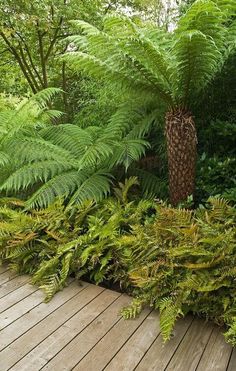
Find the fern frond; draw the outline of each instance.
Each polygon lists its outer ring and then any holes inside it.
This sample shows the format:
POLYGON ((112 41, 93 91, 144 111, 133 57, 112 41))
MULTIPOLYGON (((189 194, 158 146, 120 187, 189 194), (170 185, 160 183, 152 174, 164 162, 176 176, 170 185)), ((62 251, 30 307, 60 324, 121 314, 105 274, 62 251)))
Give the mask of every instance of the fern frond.
POLYGON ((57 175, 49 180, 43 185, 26 201, 25 205, 26 209, 39 208, 43 208, 48 206, 54 202, 58 197, 65 199, 71 196, 82 183, 86 180, 88 175, 81 171, 69 171, 62 174, 57 175))
POLYGON ((182 313, 181 308, 172 298, 169 297, 161 299, 158 303, 158 307, 160 310, 160 325, 162 336, 165 343, 168 340, 170 340, 174 325, 177 319, 182 313))
POLYGON ((61 263, 62 265, 60 272, 60 283, 61 285, 65 284, 66 281, 69 275, 70 271, 71 263, 73 258, 73 254, 72 252, 68 252, 68 253, 64 255, 61 263))
POLYGON ((57 292, 62 289, 61 282, 60 284, 60 279, 57 273, 56 273, 48 275, 45 279, 44 278, 42 285, 41 283, 40 288, 44 291, 46 295, 45 298, 45 302, 47 302, 51 300, 51 299, 55 294, 57 292))
POLYGON ((211 0, 198 0, 193 3, 184 16, 182 16, 178 24, 178 27, 176 31, 179 34, 183 32, 195 30, 199 31, 206 36, 211 38, 220 48, 223 46, 223 42, 226 31, 223 24, 226 19, 226 15, 222 7, 220 8, 216 2, 211 0))
POLYGON ((144 303, 146 302, 146 297, 145 300, 142 296, 134 299, 132 301, 130 305, 122 309, 121 313, 124 319, 129 319, 137 317, 139 315, 143 308, 144 303))
POLYGON ((172 76, 175 85, 174 88, 175 94, 179 102, 183 101, 185 105, 193 98, 194 94, 199 94, 207 85, 222 65, 222 56, 215 43, 211 38, 209 38, 201 32, 193 30, 195 31, 190 31, 182 32, 176 42, 173 48, 173 52, 176 57, 176 59, 178 66, 178 72, 172 76))
MULTIPOLYGON (((55 95, 62 93, 62 90, 59 88, 53 88, 49 87, 51 88, 47 88, 38 92, 31 97, 29 99, 25 104, 26 105, 31 105, 31 103, 32 101, 34 105, 36 103, 41 109, 43 108, 47 108, 47 104, 50 102, 51 102, 55 95)), ((21 108, 22 110, 22 107, 21 108)))
POLYGON ((142 169, 132 169, 132 173, 137 175, 141 187, 142 193, 145 198, 154 198, 156 197, 163 198, 163 196, 166 192, 167 185, 167 181, 165 179, 158 177, 155 175, 149 172, 142 169))
POLYGON ((113 164, 115 165, 119 164, 123 164, 126 170, 126 171, 133 162, 136 161, 142 157, 145 153, 146 148, 150 147, 149 143, 147 141, 139 139, 131 139, 125 138, 119 143, 117 143, 113 156, 114 157, 110 160, 112 165, 113 164))
POLYGON ((70 200, 69 205, 77 204, 79 205, 83 204, 84 201, 89 200, 99 201, 109 194, 110 190, 111 179, 111 175, 110 174, 103 171, 99 171, 97 172, 96 172, 90 176, 88 176, 86 180, 81 184, 73 195, 70 200))
POLYGON ((127 203, 128 199, 128 194, 130 190, 130 188, 134 186, 135 185, 139 185, 139 183, 137 177, 131 177, 127 179, 126 179, 124 184, 120 183, 119 184, 119 188, 114 188, 115 193, 117 197, 117 198, 121 199, 121 201, 125 204, 127 203))
POLYGON ((1 151, 0 152, 0 167, 5 166, 8 164, 10 159, 8 155, 5 153, 1 151))
POLYGON ((63 162, 65 163, 60 163, 56 161, 50 160, 40 161, 36 163, 31 163, 24 166, 17 170, 12 174, 8 178, 1 186, 0 189, 6 191, 10 190, 15 191, 24 190, 38 182, 45 182, 50 179, 62 173, 73 169, 73 165, 69 163, 63 162))

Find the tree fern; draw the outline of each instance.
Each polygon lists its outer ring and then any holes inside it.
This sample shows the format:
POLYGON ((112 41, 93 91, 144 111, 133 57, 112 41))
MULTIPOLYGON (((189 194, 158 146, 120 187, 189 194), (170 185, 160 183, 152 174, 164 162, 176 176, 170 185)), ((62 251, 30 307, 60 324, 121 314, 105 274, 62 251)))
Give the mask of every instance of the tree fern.
POLYGON ((5 171, 1 178, 1 190, 5 192, 19 192, 23 190, 30 191, 36 184, 38 189, 26 203, 27 207, 45 207, 54 201, 58 196, 67 200, 72 199, 68 204, 81 203, 88 199, 97 201, 109 194, 113 167, 122 166, 127 170, 130 165, 144 155, 145 149, 149 146, 148 142, 140 138, 139 132, 133 133, 130 139, 128 135, 136 123, 132 124, 123 133, 123 139, 120 135, 120 131, 114 128, 114 132, 97 127, 88 127, 84 129, 74 125, 67 125, 49 126, 31 133, 31 137, 22 131, 18 138, 14 137, 2 146, 4 158, 9 160, 5 165, 5 171))
POLYGON ((60 89, 53 88, 49 88, 36 94, 30 98, 22 101, 23 102, 19 103, 15 110, 13 109, 3 110, 0 114, 0 141, 5 141, 9 138, 16 137, 20 132, 24 131, 28 132, 32 129, 38 127, 42 127, 50 123, 52 119, 58 118, 62 113, 58 111, 49 110, 47 106, 48 102, 52 99, 54 95, 60 93, 60 89))
MULTIPOLYGON (((93 77, 108 80, 115 89, 123 90, 128 98, 126 104, 130 104, 131 100, 139 99, 140 95, 148 97, 141 103, 140 108, 144 110, 148 101, 152 101, 156 110, 160 106, 160 100, 167 113, 166 118, 166 134, 168 150, 170 197, 173 205, 186 200, 194 191, 196 152, 197 137, 194 120, 191 111, 201 93, 206 90, 235 48, 236 43, 232 42, 235 29, 233 25, 228 33, 227 27, 235 11, 235 7, 231 0, 226 1, 197 0, 180 20, 171 40, 169 36, 158 30, 148 32, 142 24, 134 21, 127 17, 116 14, 108 15, 104 18, 103 26, 101 30, 82 21, 75 22, 81 33, 70 39, 74 47, 78 46, 79 51, 68 52, 63 58, 76 70, 87 74, 93 77), (179 186, 179 179, 183 179, 184 187, 179 186), (175 123, 181 121, 181 126, 175 123), (188 130, 181 130, 184 126, 188 130)), ((128 125, 131 120, 129 114, 138 119, 135 110, 125 111, 124 107, 116 113, 111 121, 120 121, 120 130, 128 125), (122 115, 125 119, 122 125, 122 115)))

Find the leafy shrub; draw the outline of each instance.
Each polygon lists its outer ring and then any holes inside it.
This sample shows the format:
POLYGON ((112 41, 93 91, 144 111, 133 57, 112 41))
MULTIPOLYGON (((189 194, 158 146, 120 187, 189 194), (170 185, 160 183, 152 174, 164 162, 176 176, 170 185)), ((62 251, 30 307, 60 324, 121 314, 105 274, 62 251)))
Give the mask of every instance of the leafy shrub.
POLYGON ((163 205, 157 206, 157 215, 154 223, 144 226, 136 226, 133 231, 132 252, 132 262, 133 268, 129 275, 131 282, 136 288, 136 296, 132 304, 122 312, 127 319, 139 313, 144 305, 148 304, 160 310, 160 319, 161 329, 164 340, 168 340, 171 336, 172 330, 177 318, 186 314, 190 311, 213 320, 219 324, 225 323, 229 328, 225 335, 227 340, 236 346, 236 334, 235 330, 236 318, 236 302, 235 298, 236 292, 236 232, 235 228, 236 218, 236 210, 228 205, 225 200, 210 197, 207 208, 201 207, 194 212, 186 210, 174 209, 163 205))
MULTIPOLYGON (((115 172, 121 169, 121 179, 130 166, 136 164, 150 146, 146 139, 146 135, 153 123, 152 119, 147 122, 145 112, 136 112, 136 117, 130 116, 130 121, 124 124, 122 110, 105 127, 93 126, 82 128, 77 125, 68 124, 54 125, 56 119, 60 118, 61 112, 48 109, 48 103, 58 90, 50 88, 39 93, 22 103, 17 109, 5 110, 0 113, 0 165, 1 169, 0 182, 0 192, 4 194, 18 196, 24 195, 28 198, 26 206, 30 208, 46 207, 52 203, 59 197, 64 198, 68 204, 81 204, 87 200, 99 201, 110 193, 111 181, 115 172)), ((146 196, 151 194, 155 196, 160 188, 158 185, 159 181, 154 175, 150 175, 149 181, 141 182, 146 196)), ((148 171, 145 176, 147 179, 148 171)))
POLYGON ((236 179, 235 175, 236 161, 236 157, 228 157, 220 158, 216 156, 214 157, 208 157, 203 155, 200 160, 198 164, 197 196, 200 202, 208 199, 210 195, 219 195, 221 194, 224 198, 236 203, 236 179))
POLYGON ((130 248, 124 248, 123 240, 128 238, 134 224, 141 225, 152 208, 154 203, 145 199, 138 202, 128 201, 127 196, 128 191, 131 186, 137 185, 137 179, 132 177, 115 190, 116 198, 108 199, 98 205, 88 202, 83 203, 80 207, 64 207, 62 202, 58 201, 46 209, 39 211, 32 210, 25 213, 22 209, 24 202, 12 199, 2 200, 2 206, 0 210, 0 256, 2 260, 10 262, 11 267, 20 272, 33 274, 33 282, 38 284, 46 291, 46 300, 50 299, 54 294, 64 286, 69 275, 73 273, 78 278, 84 275, 90 275, 90 279, 97 283, 107 280, 118 281, 123 285, 128 285, 127 278, 127 272, 129 264, 130 248))
POLYGON ((161 311, 161 329, 164 340, 169 339, 174 325, 177 318, 186 314, 190 311, 213 320, 219 324, 227 324, 226 339, 236 345, 236 284, 236 235, 235 230, 236 210, 225 201, 217 198, 210 198, 206 207, 201 206, 195 211, 172 208, 164 204, 146 200, 137 201, 129 199, 128 192, 131 187, 137 187, 137 180, 134 176, 114 190, 115 196, 98 203, 86 202, 78 207, 65 207, 60 200, 42 211, 23 211, 23 202, 12 199, 1 200, 0 217, 0 257, 18 271, 32 274, 32 280, 46 291, 46 301, 66 285, 68 277, 72 274, 78 278, 89 277, 95 283, 106 281, 119 283, 121 287, 133 295, 134 299, 130 306, 122 310, 125 318, 135 317, 146 303, 161 311))

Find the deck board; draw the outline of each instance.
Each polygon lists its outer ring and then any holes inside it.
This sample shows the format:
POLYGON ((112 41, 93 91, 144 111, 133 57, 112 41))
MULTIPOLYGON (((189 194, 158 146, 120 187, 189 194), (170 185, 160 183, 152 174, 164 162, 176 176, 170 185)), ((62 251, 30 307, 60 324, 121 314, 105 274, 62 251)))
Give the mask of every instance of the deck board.
POLYGON ((232 352, 229 362, 229 364, 227 370, 228 371, 236 371, 236 350, 235 348, 232 352))
POLYGON ((18 276, 9 281, 4 283, 5 284, 0 285, 0 298, 1 298, 9 294, 25 284, 30 281, 29 277, 25 275, 21 275, 23 276, 18 276))
POLYGON ((179 347, 178 347, 169 364, 165 370, 168 371, 181 371, 186 370, 191 371, 195 371, 201 357, 209 340, 211 334, 213 330, 213 324, 196 318, 192 323, 187 332, 179 347))
POLYGON ((192 317, 189 316, 184 319, 178 320, 175 326, 173 336, 171 340, 164 345, 163 342, 162 337, 159 335, 142 359, 135 369, 138 371, 147 371, 147 363, 150 371, 158 370, 159 371, 164 371, 166 367, 169 363, 179 345, 183 339, 185 335, 193 320, 192 317))
POLYGON ((120 317, 120 309, 129 303, 130 298, 126 295, 84 282, 81 286, 75 281, 53 298, 50 303, 43 303, 43 293, 35 287, 29 284, 29 278, 25 276, 15 276, 5 267, 0 267, 0 335, 0 371, 25 371, 51 370, 63 371, 67 370, 82 371, 147 371, 236 371, 236 352, 230 345, 226 344, 222 334, 223 330, 209 322, 189 316, 177 322, 172 339, 164 346, 160 333, 158 313, 146 308, 137 319, 125 321, 120 317))
MULTIPOLYGON (((197 368, 197 371, 205 371, 207 366, 209 370, 216 371, 225 371, 227 367, 231 354, 232 349, 230 345, 226 343, 222 335, 217 327, 215 327, 212 333, 203 355, 197 368)), ((236 363, 235 368, 236 370, 236 363)))
POLYGON ((24 299, 28 296, 36 291, 37 291, 37 287, 34 286, 27 283, 23 286, 21 286, 7 295, 7 297, 4 297, 0 298, 0 313, 7 310, 8 309, 19 302, 20 301, 24 299))

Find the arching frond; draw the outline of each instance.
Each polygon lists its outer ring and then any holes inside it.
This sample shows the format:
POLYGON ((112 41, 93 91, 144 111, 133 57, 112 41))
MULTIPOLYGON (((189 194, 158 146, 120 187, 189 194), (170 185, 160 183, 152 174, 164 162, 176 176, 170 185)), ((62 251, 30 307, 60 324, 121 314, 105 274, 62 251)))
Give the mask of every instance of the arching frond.
POLYGON ((70 53, 65 57, 74 68, 82 70, 96 77, 109 78, 118 84, 122 84, 131 88, 152 90, 154 93, 161 95, 163 99, 170 102, 171 100, 168 84, 169 78, 171 74, 169 62, 170 57, 166 53, 165 49, 159 50, 157 46, 128 18, 117 15, 109 16, 105 17, 103 31, 100 31, 82 21, 78 21, 77 24, 82 30, 84 36, 71 39, 79 46, 81 51, 77 53, 70 53), (114 32, 117 26, 120 32, 114 32), (130 32, 126 32, 128 28, 130 32))
POLYGON ((195 31, 199 31, 206 36, 211 38, 215 43, 217 47, 222 48, 223 46, 225 33, 227 32, 223 24, 226 19, 226 15, 224 11, 218 7, 217 3, 211 0, 199 0, 194 2, 184 16, 182 16, 178 24, 178 27, 176 31, 179 35, 183 32, 197 30, 195 31))
MULTIPOLYGON (((47 88, 38 92, 31 97, 25 102, 24 106, 29 106, 32 102, 34 106, 35 104, 42 109, 49 107, 46 105, 50 102, 51 102, 55 95, 62 93, 62 89, 52 87, 54 88, 49 87, 51 88, 47 88)), ((23 107, 19 108, 22 109, 22 108, 23 107)))
POLYGON ((66 199, 70 197, 77 189, 87 178, 86 174, 84 172, 72 171, 68 171, 55 176, 48 181, 37 190, 27 201, 25 205, 27 209, 34 208, 42 208, 46 207, 51 204, 59 197, 62 199, 66 199))
POLYGON ((117 143, 113 156, 111 159, 111 163, 115 165, 122 164, 124 165, 126 170, 128 169, 131 164, 131 163, 135 161, 135 159, 140 159, 143 154, 144 156, 145 150, 148 146, 149 148, 149 144, 147 141, 139 139, 133 139, 125 138, 119 143, 117 143))
POLYGON ((85 201, 90 200, 99 201, 103 198, 109 193, 110 189, 111 177, 109 173, 105 173, 104 171, 99 171, 89 176, 88 176, 86 180, 80 185, 70 200, 69 205, 77 204, 80 205, 85 201))
MULTIPOLYGON (((124 15, 108 14, 104 19, 102 31, 82 21, 76 22, 82 34, 71 39, 79 48, 80 52, 68 54, 64 57, 75 68, 95 77, 109 79, 116 89, 121 87, 131 94, 135 92, 137 97, 141 91, 153 98, 160 99, 170 106, 178 104, 184 105, 192 102, 195 98, 215 76, 232 49, 234 44, 233 38, 229 39, 226 25, 232 15, 235 8, 231 0, 196 0, 181 19, 176 30, 171 37, 158 30, 154 31, 152 26, 149 30, 124 15)), ((234 33, 234 27, 232 27, 232 36, 234 33)))
POLYGON ((18 105, 16 109, 5 110, 0 113, 0 141, 5 142, 15 136, 20 132, 26 131, 25 132, 29 133, 35 128, 45 127, 50 123, 52 119, 57 119, 63 114, 59 111, 53 110, 48 109, 48 104, 53 98, 57 94, 62 90, 55 88, 49 88, 44 90, 43 90, 38 93, 27 99, 22 100, 18 105))
POLYGON ((61 173, 72 169, 73 165, 67 162, 58 162, 54 160, 47 160, 45 161, 40 161, 31 163, 23 166, 11 174, 6 181, 2 184, 0 189, 5 191, 10 190, 17 192, 17 191, 26 189, 30 186, 32 186, 38 182, 45 182, 50 179, 56 175, 61 173))
POLYGON ((15 160, 18 166, 25 163, 31 163, 36 161, 51 160, 62 162, 68 162, 72 163, 72 161, 76 162, 76 158, 71 153, 70 149, 65 149, 61 146, 53 143, 48 140, 44 139, 39 136, 33 137, 29 137, 25 136, 21 138, 14 139, 5 146, 5 150, 12 160, 16 159, 15 160))
POLYGON ((181 33, 173 48, 173 52, 176 58, 178 69, 172 77, 173 81, 174 95, 176 96, 176 100, 180 103, 188 104, 191 99, 201 92, 207 85, 215 75, 222 65, 222 56, 215 43, 211 38, 209 38, 200 31, 187 31, 181 33))

